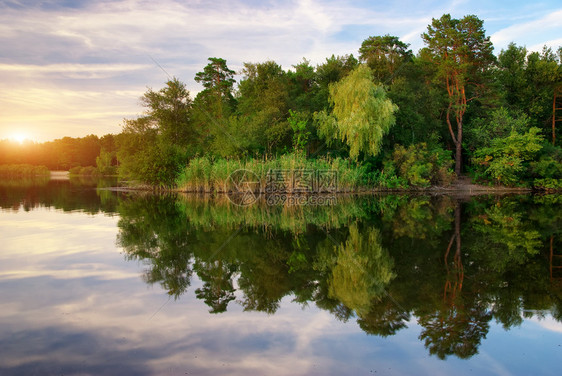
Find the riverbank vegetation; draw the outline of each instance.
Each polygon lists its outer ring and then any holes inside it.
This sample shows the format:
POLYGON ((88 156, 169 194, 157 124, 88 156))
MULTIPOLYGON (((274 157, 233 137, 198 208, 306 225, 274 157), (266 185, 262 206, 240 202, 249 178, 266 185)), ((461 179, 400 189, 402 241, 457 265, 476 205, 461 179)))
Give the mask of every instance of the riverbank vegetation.
POLYGON ((556 132, 562 118, 562 47, 555 51, 545 46, 541 52, 533 52, 514 43, 496 53, 482 21, 473 14, 457 19, 446 14, 432 22, 421 36, 425 46, 415 54, 397 37, 388 35, 367 37, 360 46, 357 55, 332 56, 316 66, 305 59, 286 70, 274 61, 246 62, 238 74, 229 68, 225 59, 212 57, 194 79, 204 88, 193 98, 183 82, 173 76, 160 90, 150 89, 141 97, 143 116, 125 120, 121 134, 77 139, 66 138, 43 144, 14 145, 0 141, 0 163, 41 163, 50 168, 90 167, 100 174, 117 174, 126 180, 154 186, 173 187, 188 191, 221 192, 230 173, 241 168, 253 171, 262 181, 269 170, 280 169, 331 169, 337 171, 341 190, 423 187, 450 184, 456 176, 467 174, 480 184, 559 190, 562 186, 562 150, 557 143, 556 132))

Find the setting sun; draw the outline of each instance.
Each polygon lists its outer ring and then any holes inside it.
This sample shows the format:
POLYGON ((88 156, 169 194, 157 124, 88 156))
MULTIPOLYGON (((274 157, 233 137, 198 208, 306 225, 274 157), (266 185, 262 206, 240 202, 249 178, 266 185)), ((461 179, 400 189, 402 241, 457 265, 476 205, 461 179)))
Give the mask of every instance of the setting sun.
POLYGON ((22 144, 28 139, 27 135, 26 135, 22 133, 15 133, 17 134, 12 134, 9 139, 20 144, 22 144))

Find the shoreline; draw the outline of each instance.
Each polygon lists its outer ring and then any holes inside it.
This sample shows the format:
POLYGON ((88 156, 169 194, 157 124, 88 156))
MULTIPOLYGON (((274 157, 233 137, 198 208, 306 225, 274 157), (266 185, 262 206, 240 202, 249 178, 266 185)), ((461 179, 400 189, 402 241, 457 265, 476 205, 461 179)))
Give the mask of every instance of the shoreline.
MULTIPOLYGON (((276 192, 275 194, 290 196, 321 196, 334 195, 338 196, 361 195, 386 194, 419 194, 436 196, 441 195, 468 196, 493 195, 522 194, 557 194, 561 191, 538 191, 530 188, 474 185, 466 186, 456 186, 452 185, 448 187, 438 186, 433 186, 425 188, 409 188, 393 189, 381 188, 350 190, 341 190, 333 192, 276 192)), ((166 193, 178 193, 188 195, 200 195, 204 196, 227 195, 238 194, 237 192, 202 190, 189 190, 174 188, 162 188, 154 186, 142 185, 136 185, 134 186, 128 186, 97 188, 101 190, 107 190, 117 192, 139 192, 166 193)), ((262 195, 266 196, 270 194, 262 190, 252 192, 257 195, 262 195)))

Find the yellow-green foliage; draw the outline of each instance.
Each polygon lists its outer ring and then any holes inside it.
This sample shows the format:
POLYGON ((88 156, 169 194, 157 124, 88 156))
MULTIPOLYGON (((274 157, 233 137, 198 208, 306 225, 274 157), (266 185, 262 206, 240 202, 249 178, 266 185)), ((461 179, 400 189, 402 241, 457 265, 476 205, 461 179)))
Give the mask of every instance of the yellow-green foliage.
POLYGON ((337 83, 330 86, 330 100, 333 104, 333 111, 330 115, 325 111, 315 114, 315 120, 319 127, 320 134, 330 142, 337 138, 349 145, 351 158, 357 159, 360 153, 363 152, 368 155, 376 155, 380 152, 383 137, 395 123, 394 114, 399 108, 388 99, 383 86, 374 84, 371 70, 365 65, 359 65, 353 72, 337 83))
POLYGON ((395 276, 393 271, 394 263, 387 251, 382 247, 380 234, 377 229, 371 228, 361 233, 356 225, 350 225, 349 230, 349 236, 346 242, 336 247, 337 256, 334 264, 331 269, 332 275, 329 284, 329 292, 330 296, 341 301, 349 308, 353 309, 360 317, 367 314, 374 300, 380 299, 386 287, 395 276))
POLYGON ((536 189, 551 190, 562 190, 562 179, 546 178, 542 178, 540 179, 536 179, 534 180, 533 185, 536 189))

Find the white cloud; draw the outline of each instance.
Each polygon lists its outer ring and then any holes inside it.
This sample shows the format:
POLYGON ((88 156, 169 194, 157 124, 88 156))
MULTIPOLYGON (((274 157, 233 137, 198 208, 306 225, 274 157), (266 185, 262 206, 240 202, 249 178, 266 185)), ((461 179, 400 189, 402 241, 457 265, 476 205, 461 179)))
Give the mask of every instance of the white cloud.
POLYGON ((552 12, 540 18, 531 21, 519 23, 513 25, 502 29, 492 34, 491 39, 496 48, 505 48, 510 42, 514 42, 518 45, 530 45, 535 46, 540 45, 541 47, 549 40, 544 36, 551 35, 562 35, 562 9, 552 12))
POLYGON ((541 318, 541 319, 534 317, 529 320, 536 323, 543 328, 549 331, 560 333, 562 333, 562 323, 556 320, 551 317, 541 318))

